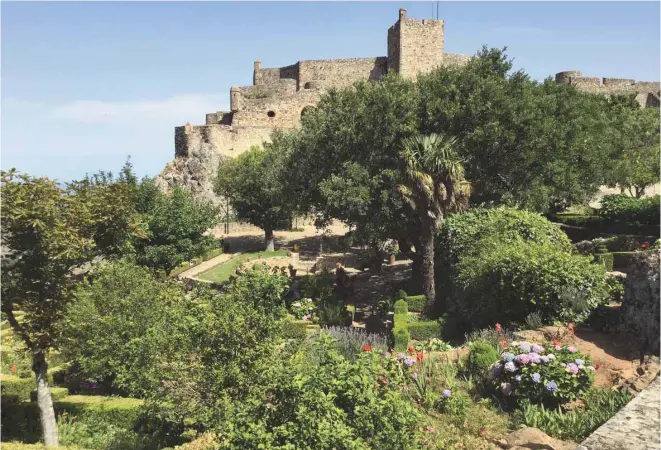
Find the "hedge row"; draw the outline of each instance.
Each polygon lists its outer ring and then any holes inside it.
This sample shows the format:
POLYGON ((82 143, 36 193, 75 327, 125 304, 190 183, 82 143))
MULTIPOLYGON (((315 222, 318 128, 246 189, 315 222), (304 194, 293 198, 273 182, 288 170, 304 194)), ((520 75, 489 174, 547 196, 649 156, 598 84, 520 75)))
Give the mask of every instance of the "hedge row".
POLYGON ((176 268, 171 272, 170 276, 175 277, 184 272, 194 267, 219 255, 223 253, 223 247, 219 248, 215 248, 209 251, 202 256, 193 259, 193 263, 192 265, 187 262, 183 263, 180 267, 176 268))
POLYGON ((420 313, 424 312, 426 304, 426 297, 423 295, 418 295, 414 296, 406 296, 405 300, 408 306, 408 310, 412 312, 416 312, 420 313))
MULTIPOLYGON (((138 425, 142 400, 130 398, 73 395, 65 397, 59 401, 54 401, 55 414, 58 418, 63 412, 94 422, 114 425, 123 429, 132 430, 138 425)), ((35 402, 20 401, 16 396, 9 397, 3 395, 1 407, 2 436, 3 440, 19 440, 29 443, 37 443, 41 436, 41 431, 38 406, 35 402)))
POLYGON ((394 347, 396 351, 404 351, 407 349, 410 339, 410 335, 408 329, 408 306, 406 301, 402 299, 399 300, 394 303, 394 323, 392 332, 393 332, 394 347))
POLYGON ((412 322, 408 324, 408 329, 411 340, 422 341, 426 341, 432 338, 440 338, 442 330, 441 324, 437 321, 420 321, 416 322, 412 322))

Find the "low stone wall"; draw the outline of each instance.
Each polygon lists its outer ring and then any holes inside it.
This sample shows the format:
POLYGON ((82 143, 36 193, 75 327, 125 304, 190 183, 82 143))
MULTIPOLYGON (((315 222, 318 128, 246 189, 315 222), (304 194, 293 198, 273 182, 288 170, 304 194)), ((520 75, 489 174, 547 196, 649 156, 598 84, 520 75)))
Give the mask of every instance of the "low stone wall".
POLYGON ((660 404, 661 397, 660 392, 661 385, 659 377, 641 392, 614 416, 607 422, 599 428, 579 446, 577 450, 649 450, 661 448, 660 429, 661 431, 660 404))

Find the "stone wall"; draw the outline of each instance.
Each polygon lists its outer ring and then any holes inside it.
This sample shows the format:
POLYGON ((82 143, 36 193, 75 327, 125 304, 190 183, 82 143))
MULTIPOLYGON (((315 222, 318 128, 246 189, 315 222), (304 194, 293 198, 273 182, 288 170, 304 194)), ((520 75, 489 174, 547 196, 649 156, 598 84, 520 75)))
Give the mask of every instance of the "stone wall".
POLYGON ((661 89, 661 82, 644 82, 631 79, 588 77, 584 77, 580 71, 564 71, 556 74, 555 79, 557 83, 570 84, 574 85, 579 89, 586 92, 608 95, 618 95, 637 94, 636 99, 642 107, 658 107, 659 101, 659 93, 661 89))
POLYGON ((214 124, 210 125, 193 126, 189 125, 175 128, 175 156, 180 157, 187 157, 201 149, 211 151, 224 156, 233 157, 255 145, 259 145, 263 142, 269 140, 273 127, 245 127, 214 124))

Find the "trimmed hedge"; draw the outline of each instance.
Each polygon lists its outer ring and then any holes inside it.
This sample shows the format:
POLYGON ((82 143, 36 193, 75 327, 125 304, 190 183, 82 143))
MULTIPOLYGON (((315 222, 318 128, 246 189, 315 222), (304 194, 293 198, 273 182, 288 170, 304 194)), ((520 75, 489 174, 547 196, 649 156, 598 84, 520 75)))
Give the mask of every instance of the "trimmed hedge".
POLYGON ((426 341, 432 338, 440 338, 442 330, 441 324, 437 321, 420 321, 416 322, 412 322, 407 325, 409 333, 411 339, 419 341, 426 341))
POLYGON ((478 341, 473 343, 470 347, 469 353, 466 362, 466 370, 477 379, 482 379, 486 376, 491 365, 499 360, 500 356, 497 349, 487 342, 482 342, 478 341))
POLYGON ((402 314, 406 315, 408 312, 408 305, 406 300, 402 299, 395 302, 394 307, 394 313, 395 315, 402 314))
MULTIPOLYGON (((62 387, 52 387, 51 385, 50 389, 51 393, 51 397, 53 401, 63 400, 69 394, 68 388, 62 387)), ((31 402, 37 402, 37 393, 36 388, 30 392, 29 398, 31 402)))
POLYGON ((599 216, 611 221, 616 222, 638 223, 646 225, 658 225, 660 221, 660 195, 642 198, 637 198, 624 195, 606 195, 601 200, 601 207, 599 211, 599 216))
MULTIPOLYGON (((113 425, 128 430, 133 430, 139 423, 140 411, 143 401, 138 399, 128 398, 74 395, 66 397, 60 401, 54 401, 55 414, 59 417, 63 412, 94 422, 113 425)), ((2 436, 3 440, 19 440, 29 443, 37 443, 41 436, 41 431, 38 406, 35 402, 19 401, 15 396, 10 398, 3 395, 1 408, 2 436)))
POLYGON ((409 296, 405 298, 405 300, 408 306, 408 311, 417 312, 424 312, 426 304, 426 297, 423 295, 417 295, 415 296, 409 296))
POLYGON ((614 257, 612 253, 605 253, 601 254, 595 254, 594 257, 596 262, 604 266, 604 267, 607 272, 611 272, 613 271, 614 263, 614 257))
POLYGON ((408 346, 410 339, 410 335, 406 327, 399 328, 393 328, 394 345, 394 349, 397 351, 402 352, 406 350, 408 346))
POLYGON ((29 378, 21 378, 11 375, 6 375, 2 374, 1 387, 2 396, 16 396, 21 401, 26 401, 30 400, 30 394, 33 389, 35 389, 35 385, 36 381, 33 377, 29 378))
POLYGON ((182 265, 172 270, 169 277, 175 277, 180 274, 200 264, 224 253, 223 248, 214 248, 206 253, 202 256, 193 259, 193 264, 191 265, 187 262, 182 263, 182 265))

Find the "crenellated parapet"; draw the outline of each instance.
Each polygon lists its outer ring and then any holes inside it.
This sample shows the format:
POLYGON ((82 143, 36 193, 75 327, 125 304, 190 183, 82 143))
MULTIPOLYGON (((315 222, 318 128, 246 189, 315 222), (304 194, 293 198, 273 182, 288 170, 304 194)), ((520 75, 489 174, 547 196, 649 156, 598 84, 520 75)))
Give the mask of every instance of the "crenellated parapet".
POLYGON ((557 83, 570 84, 575 86, 582 91, 607 95, 619 95, 636 94, 636 99, 642 107, 659 107, 659 95, 661 87, 661 82, 652 82, 636 81, 632 79, 614 78, 584 77, 580 71, 564 71, 556 74, 555 79, 557 83))

